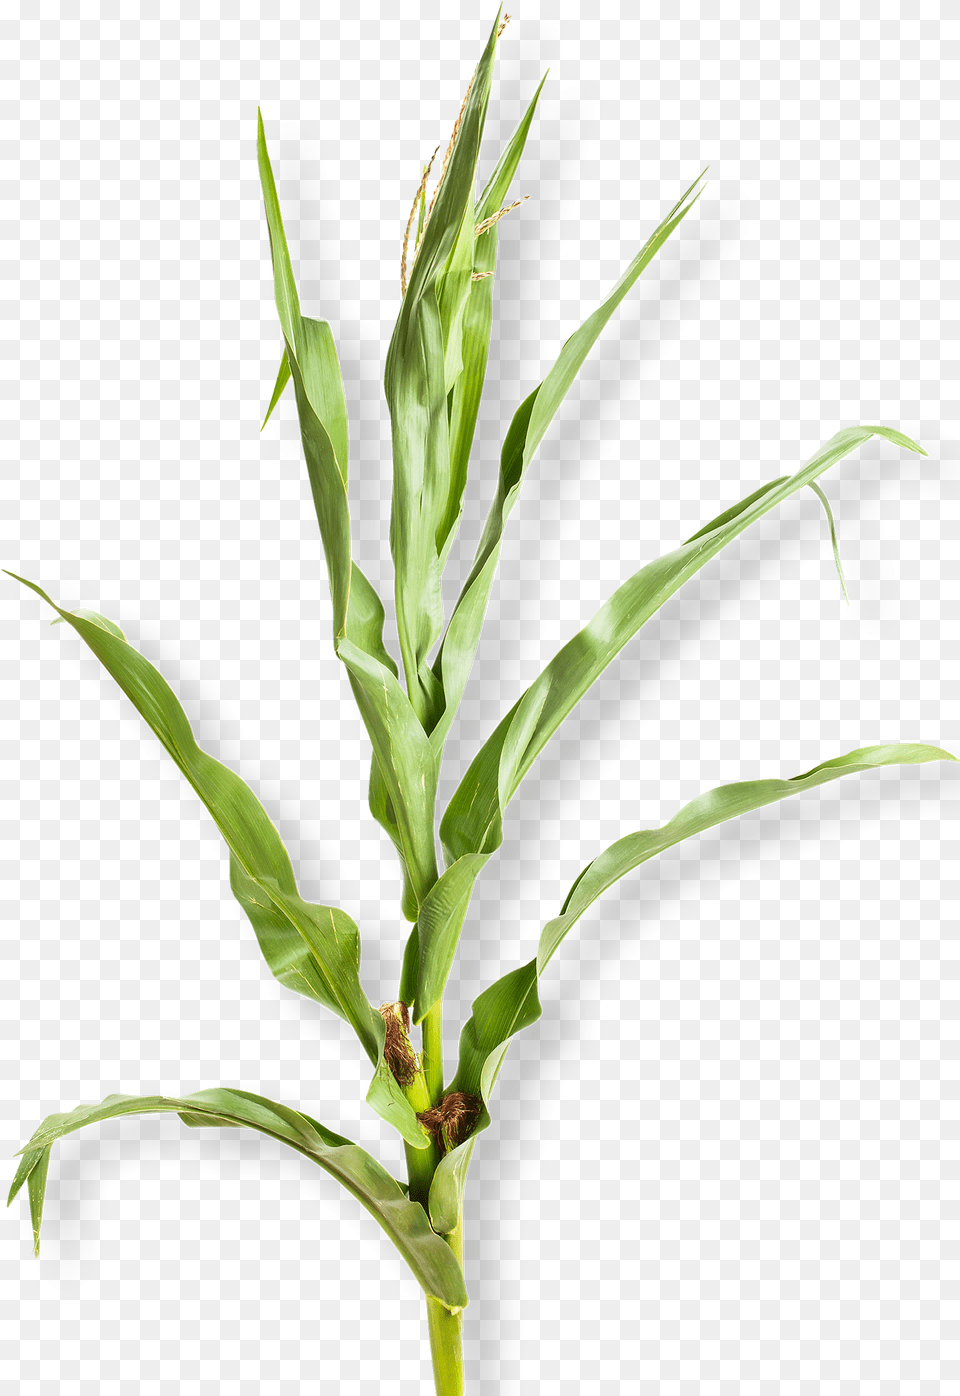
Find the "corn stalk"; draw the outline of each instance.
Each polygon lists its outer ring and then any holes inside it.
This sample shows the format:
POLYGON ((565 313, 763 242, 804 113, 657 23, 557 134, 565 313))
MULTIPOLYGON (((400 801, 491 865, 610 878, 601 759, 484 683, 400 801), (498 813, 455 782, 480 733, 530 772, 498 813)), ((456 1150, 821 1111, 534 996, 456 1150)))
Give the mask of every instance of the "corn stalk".
POLYGON ((490 337, 499 220, 522 201, 507 202, 535 113, 542 83, 479 196, 475 178, 502 18, 498 14, 455 123, 429 205, 425 163, 403 242, 400 309, 386 360, 384 384, 392 427, 393 491, 390 533, 400 663, 384 646, 384 602, 353 560, 348 508, 348 412, 330 324, 302 313, 261 118, 257 148, 283 353, 265 424, 291 382, 332 599, 333 642, 371 742, 370 810, 394 843, 403 875, 402 911, 409 924, 400 982, 390 1002, 375 1006, 360 983, 360 929, 344 909, 305 902, 280 836, 258 799, 239 777, 200 748, 179 700, 152 664, 131 646, 117 625, 92 610, 64 608, 35 583, 22 578, 90 648, 131 701, 209 811, 230 853, 230 887, 250 921, 267 964, 282 986, 320 1002, 352 1027, 372 1069, 367 1102, 403 1140, 408 1177, 402 1185, 370 1154, 297 1109, 225 1086, 181 1098, 116 1096, 45 1119, 21 1152, 9 1200, 26 1185, 37 1249, 50 1150, 65 1133, 120 1115, 173 1112, 189 1127, 243 1127, 281 1141, 339 1180, 395 1243, 424 1292, 438 1396, 463 1392, 461 1329, 468 1298, 463 1272, 463 1195, 475 1143, 490 1121, 492 1090, 512 1037, 541 1016, 538 981, 562 941, 597 897, 636 866, 720 823, 849 775, 889 766, 955 759, 936 745, 890 743, 834 756, 801 775, 725 785, 697 797, 659 828, 629 834, 589 861, 541 935, 536 955, 482 991, 461 1034, 455 1070, 445 1074, 442 1001, 476 879, 501 844, 504 811, 547 743, 605 668, 679 588, 752 524, 808 485, 824 503, 839 569, 834 522, 818 479, 872 437, 916 453, 922 448, 891 426, 852 426, 836 432, 806 463, 750 492, 672 551, 646 564, 620 586, 586 626, 558 652, 482 744, 439 820, 435 802, 445 741, 462 699, 481 634, 507 523, 538 447, 598 337, 643 272, 697 202, 703 187, 700 175, 664 217, 607 296, 560 349, 547 375, 518 406, 503 443, 498 480, 474 561, 448 618, 442 604, 442 578, 460 522, 490 337))

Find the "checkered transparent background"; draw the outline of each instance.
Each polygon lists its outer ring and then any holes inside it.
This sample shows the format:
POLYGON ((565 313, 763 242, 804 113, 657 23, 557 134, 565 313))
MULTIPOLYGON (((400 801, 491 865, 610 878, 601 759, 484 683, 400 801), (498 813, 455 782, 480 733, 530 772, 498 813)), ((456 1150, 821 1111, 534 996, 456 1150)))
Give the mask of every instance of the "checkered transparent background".
MULTIPOLYGON (((679 192, 709 163, 707 192, 609 327, 543 445, 510 525, 487 630, 448 755, 443 798, 505 707, 622 578, 764 479, 792 470, 841 425, 881 420, 921 439, 927 459, 873 442, 828 475, 852 597, 844 606, 814 496, 791 500, 704 570, 623 653, 556 738, 510 808, 504 850, 482 877, 449 993, 449 1044, 478 989, 524 960, 582 864, 622 833, 659 822, 699 791, 727 780, 801 771, 842 750, 899 737, 957 745, 957 26, 940 22, 602 20, 518 15, 505 36, 482 169, 510 133, 545 66, 552 70, 515 192, 533 197, 503 223, 491 368, 451 597, 470 562, 511 412, 679 192)), ((352 419, 351 495, 360 564, 388 589, 389 448, 380 369, 398 301, 398 243, 421 161, 447 134, 490 17, 359 21, 345 3, 322 19, 4 21, 4 565, 117 620, 176 687, 203 744, 251 781, 283 832, 309 897, 343 905, 362 925, 365 985, 376 1002, 394 992, 402 942, 395 857, 366 810, 367 742, 329 644, 330 609, 291 401, 258 433, 280 352, 254 153, 256 106, 262 107, 305 308, 334 324, 352 419)), ((544 1018, 512 1048, 474 1168, 467 1209, 467 1375, 474 1393, 934 1393, 957 1383, 956 769, 932 766, 852 780, 717 830, 635 873, 587 915, 544 979, 544 1018)), ((348 1029, 271 980, 227 884, 227 858, 207 815, 96 661, 33 597, 2 585, 5 811, 4 1133, 11 1153, 45 1113, 108 1094, 236 1084, 303 1106, 400 1169, 397 1144, 363 1104, 367 1067, 348 1029)), ((65 1140, 54 1153, 41 1260, 30 1256, 25 1202, 5 1215, 0 1236, 0 1378, 24 1396, 358 1393, 430 1387, 418 1291, 371 1219, 327 1177, 262 1138, 193 1133, 167 1118, 115 1122, 65 1140)))

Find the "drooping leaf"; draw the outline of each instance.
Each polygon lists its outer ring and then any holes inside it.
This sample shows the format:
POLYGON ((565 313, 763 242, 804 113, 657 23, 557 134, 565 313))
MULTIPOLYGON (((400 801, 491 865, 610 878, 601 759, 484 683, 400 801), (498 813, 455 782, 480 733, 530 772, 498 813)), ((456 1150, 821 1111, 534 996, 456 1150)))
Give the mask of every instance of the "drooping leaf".
POLYGON ((557 653, 484 743, 454 794, 441 823, 441 837, 449 863, 469 853, 492 852, 500 845, 502 812, 549 738, 621 649, 670 596, 746 528, 873 436, 880 436, 904 448, 924 454, 919 446, 897 431, 879 426, 846 428, 829 440, 796 474, 769 482, 702 528, 681 547, 642 567, 607 600, 589 623, 557 653))
POLYGON ((231 853, 231 887, 253 926, 269 969, 285 986, 314 999, 351 1024, 377 1072, 371 1105, 400 1129, 405 1140, 418 1148, 428 1147, 413 1110, 392 1078, 381 1070, 385 1026, 365 995, 359 980, 360 944, 357 924, 340 908, 309 904, 301 898, 287 850, 259 800, 241 778, 198 746, 183 708, 161 674, 122 637, 119 627, 100 624, 77 612, 64 611, 35 583, 16 577, 50 605, 77 632, 129 698, 209 811, 231 853))
POLYGON ((7 1205, 9 1207, 26 1181, 27 1184, 32 1226, 35 1256, 39 1255, 39 1244, 50 1149, 49 1145, 39 1148, 25 1150, 21 1154, 15 1175, 8 1194, 7 1205))
POLYGON ((445 706, 430 729, 434 748, 441 750, 460 701, 474 659, 500 553, 504 529, 537 448, 598 337, 636 281, 699 198, 700 176, 657 228, 600 307, 565 342, 556 361, 543 381, 518 408, 507 434, 502 451, 498 485, 470 573, 462 589, 433 667, 442 684, 445 706))
POLYGON ((177 1113, 192 1125, 229 1126, 250 1128, 288 1145, 335 1178, 373 1216, 403 1256, 423 1290, 453 1312, 459 1312, 468 1302, 462 1272, 449 1246, 431 1229, 424 1208, 405 1197, 400 1187, 376 1159, 355 1144, 294 1109, 247 1092, 220 1087, 181 1097, 111 1095, 99 1104, 81 1105, 70 1113, 50 1115, 38 1128, 24 1151, 8 1201, 12 1201, 24 1181, 36 1181, 31 1197, 35 1234, 39 1229, 47 1160, 51 1145, 68 1133, 108 1118, 153 1113, 177 1113))
POLYGON ((544 925, 535 959, 502 977, 479 995, 461 1035, 458 1069, 448 1089, 482 1097, 484 1112, 472 1138, 442 1158, 429 1196, 433 1226, 444 1235, 456 1226, 463 1183, 477 1133, 490 1121, 486 1106, 511 1037, 542 1016, 537 982, 566 935, 594 901, 623 876, 660 853, 721 823, 843 777, 895 765, 913 765, 957 758, 941 748, 919 744, 893 744, 862 748, 820 764, 804 774, 792 778, 740 782, 719 787, 689 802, 661 828, 636 832, 618 840, 583 869, 571 887, 559 915, 544 925))
POLYGON ((844 599, 849 605, 849 600, 840 553, 833 513, 828 498, 822 489, 815 481, 811 481, 810 487, 821 503, 827 519, 835 563, 844 599))

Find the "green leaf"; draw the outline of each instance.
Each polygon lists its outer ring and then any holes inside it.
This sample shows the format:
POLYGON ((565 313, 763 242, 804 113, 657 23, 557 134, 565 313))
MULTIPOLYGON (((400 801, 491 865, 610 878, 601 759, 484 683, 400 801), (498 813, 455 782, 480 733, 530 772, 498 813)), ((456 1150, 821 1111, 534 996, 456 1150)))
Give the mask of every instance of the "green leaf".
POLYGON ((261 426, 261 432, 265 427, 281 397, 291 376, 290 369, 285 350, 284 350, 273 393, 265 416, 261 426))
POLYGON ((23 1151, 8 1195, 7 1206, 9 1207, 25 1182, 27 1183, 34 1243, 34 1255, 39 1256, 40 1233, 50 1150, 49 1146, 23 1151))
MULTIPOLYGON (((499 487, 472 570, 458 601, 434 667, 443 698, 426 723, 438 761, 472 665, 500 552, 503 531, 535 450, 596 339, 637 278, 695 202, 698 179, 664 219, 603 304, 564 345, 554 367, 516 413, 502 453, 499 487)), ((428 931, 416 930, 418 969, 415 1018, 420 1022, 442 993, 453 959, 474 879, 500 841, 470 842, 469 837, 447 858, 448 868, 430 905, 428 931), (456 883, 457 895, 448 899, 446 888, 456 883)), ((448 547, 459 514, 489 338, 490 279, 474 283, 468 314, 470 357, 454 391, 451 424, 457 424, 460 456, 452 456, 450 496, 437 547, 448 547)), ((517 168, 543 82, 490 180, 476 213, 478 223, 500 207, 517 168)), ((521 724, 533 739, 538 713, 530 707, 520 716, 502 772, 497 768, 497 785, 508 779, 510 762, 522 763, 521 724)), ((475 266, 492 270, 496 248, 496 225, 476 239, 475 266)), ((469 801, 465 796, 455 818, 462 819, 469 801)))
MULTIPOLYGON (((126 640, 124 633, 115 623, 98 613, 84 608, 77 608, 73 614, 98 626, 122 640, 126 640)), ((54 626, 64 623, 62 616, 57 616, 50 624, 54 626)))
POLYGON ((285 340, 285 354, 294 383, 302 443, 327 563, 333 604, 334 649, 347 668, 353 692, 371 740, 379 770, 372 788, 371 810, 398 845, 407 883, 405 909, 411 917, 438 874, 433 830, 437 766, 413 708, 396 680, 397 667, 383 645, 384 608, 372 585, 352 560, 347 488, 347 419, 341 374, 328 322, 302 318, 262 121, 258 120, 258 158, 273 264, 277 308, 285 340))
POLYGON ((76 612, 63 611, 37 584, 15 577, 42 598, 79 634, 137 709, 209 811, 231 853, 231 887, 252 924, 268 966, 282 984, 323 1004, 352 1026, 377 1072, 371 1103, 416 1148, 428 1147, 413 1110, 383 1065, 384 1024, 366 997, 359 981, 360 945, 358 926, 342 909, 306 903, 300 896, 287 850, 262 805, 243 780, 199 747, 182 706, 160 673, 121 637, 118 627, 105 627, 76 612))
POLYGON ((438 545, 450 493, 450 461, 448 392, 462 368, 463 313, 471 291, 475 175, 492 74, 499 14, 472 80, 453 144, 419 243, 387 355, 384 384, 391 420, 393 455, 393 494, 389 542, 394 560, 397 624, 407 689, 420 722, 428 728, 443 696, 426 659, 443 626, 438 545))
POLYGON ((344 636, 336 650, 347 666, 355 699, 370 736, 376 758, 399 830, 403 854, 403 865, 419 906, 437 879, 434 813, 439 765, 429 741, 396 677, 367 653, 344 636))
MULTIPOLYGON (((449 401, 449 445, 450 461, 447 497, 437 530, 436 547, 442 568, 459 527, 478 410, 485 378, 492 321, 493 278, 485 274, 495 271, 499 226, 495 224, 473 240, 471 250, 471 271, 483 275, 482 279, 471 282, 462 315, 460 348, 463 369, 455 381, 449 401)), ((474 222, 478 224, 493 216, 503 205, 523 152, 546 76, 544 75, 519 125, 507 145, 476 207, 474 222)))
POLYGON ((31 1195, 35 1234, 39 1228, 49 1147, 67 1133, 109 1118, 152 1113, 176 1113, 193 1126, 232 1126, 253 1129, 293 1148, 339 1181, 377 1221, 403 1256, 424 1291, 454 1313, 464 1308, 468 1302, 462 1272, 449 1246, 432 1231, 423 1207, 405 1197, 400 1187, 376 1159, 355 1144, 294 1109, 243 1091, 219 1087, 182 1097, 111 1095, 99 1104, 82 1105, 68 1113, 51 1115, 41 1124, 26 1147, 8 1201, 12 1201, 25 1180, 36 1180, 31 1195))
MULTIPOLYGON (((462 589, 433 667, 443 686, 444 708, 430 728, 435 749, 441 750, 460 701, 474 658, 496 570, 506 522, 515 504, 529 466, 544 435, 602 330, 646 267, 699 198, 700 175, 657 228, 602 304, 564 344, 556 361, 542 383, 527 397, 515 414, 503 445, 498 486, 470 574, 462 589)), ((489 233, 476 240, 479 248, 489 233)))
POLYGON ((509 973, 478 995, 461 1035, 458 1069, 447 1090, 481 1096, 485 1109, 473 1137, 441 1160, 430 1194, 430 1212, 435 1229, 444 1234, 456 1227, 465 1176, 476 1135, 489 1121, 486 1105, 511 1037, 542 1016, 537 981, 567 934, 592 903, 620 878, 660 853, 721 823, 846 776, 894 765, 912 765, 957 758, 941 748, 918 744, 893 744, 862 748, 820 764, 804 774, 792 778, 741 782, 716 788, 686 804, 664 827, 633 833, 617 841, 584 868, 574 882, 559 915, 545 924, 535 959, 509 973))
POLYGON ((844 429, 829 440, 795 475, 769 482, 707 524, 679 548, 642 567, 608 599, 585 628, 558 652, 485 742, 455 792, 441 823, 441 836, 449 863, 469 853, 492 853, 501 843, 503 810, 548 740, 619 651, 678 589, 739 534, 788 497, 810 483, 854 449, 875 435, 924 455, 920 447, 897 431, 877 425, 844 429))
POLYGON ((414 1022, 419 1023, 441 998, 455 956, 461 930, 476 879, 490 855, 481 854, 462 857, 445 871, 428 894, 421 907, 416 928, 418 956, 417 988, 407 1003, 415 1003, 414 1022))
POLYGON ((840 556, 834 517, 828 498, 822 489, 815 481, 811 481, 810 488, 821 502, 827 519, 835 563, 844 599, 849 605, 849 600, 842 563, 840 556))

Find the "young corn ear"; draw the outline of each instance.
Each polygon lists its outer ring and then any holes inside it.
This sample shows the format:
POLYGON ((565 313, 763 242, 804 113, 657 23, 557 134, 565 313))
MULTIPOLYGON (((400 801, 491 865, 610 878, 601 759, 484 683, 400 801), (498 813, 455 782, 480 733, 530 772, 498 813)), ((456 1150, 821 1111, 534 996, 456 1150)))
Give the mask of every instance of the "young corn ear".
POLYGON ((508 200, 543 85, 542 81, 479 197, 474 188, 496 48, 506 20, 498 14, 456 119, 432 197, 426 195, 433 157, 425 163, 402 240, 400 306, 384 369, 393 447, 393 490, 389 542, 395 566, 394 605, 400 662, 384 643, 385 603, 353 559, 348 501, 348 416, 337 355, 329 323, 303 315, 261 117, 257 150, 283 350, 264 426, 291 382, 329 580, 334 643, 372 746, 369 807, 396 847, 403 878, 402 913, 410 923, 397 997, 375 1009, 360 981, 360 930, 346 911, 302 899, 288 854, 265 809, 241 779, 198 746, 182 706, 156 669, 128 643, 119 627, 94 611, 61 608, 38 584, 21 578, 91 650, 132 702, 209 811, 230 853, 230 887, 249 919, 267 964, 282 986, 316 1000, 351 1025, 373 1071, 367 1102, 403 1139, 409 1178, 404 1188, 371 1155, 297 1109, 224 1086, 181 1098, 116 1096, 45 1119, 22 1151, 9 1200, 26 1184, 37 1246, 51 1145, 68 1132, 118 1115, 169 1112, 191 1127, 243 1127, 282 1141, 333 1176, 370 1212, 403 1255, 426 1297, 437 1390, 443 1396, 462 1391, 461 1313, 468 1301, 462 1268, 463 1193, 473 1148, 490 1119, 491 1093, 511 1038, 541 1015, 537 982, 562 941, 598 896, 642 862, 729 819, 841 778, 889 766, 955 759, 936 745, 896 744, 867 747, 824 761, 803 775, 723 785, 686 804, 667 824, 623 837, 584 866, 559 911, 543 927, 536 956, 482 991, 461 1034, 455 1074, 445 1079, 441 1003, 476 880, 501 843, 504 811, 550 738, 611 661, 678 589, 754 522, 807 486, 822 500, 842 581, 833 516, 818 481, 832 466, 873 437, 916 453, 922 449, 891 426, 854 426, 836 432, 802 467, 758 487, 669 553, 640 567, 553 658, 481 745, 438 823, 445 865, 438 865, 436 806, 440 760, 476 654, 506 526, 536 451, 596 341, 625 297, 701 196, 702 173, 671 208, 599 306, 560 348, 553 366, 517 408, 503 443, 498 478, 473 564, 448 618, 442 606, 442 576, 460 521, 490 340, 499 222, 525 199, 508 200))

